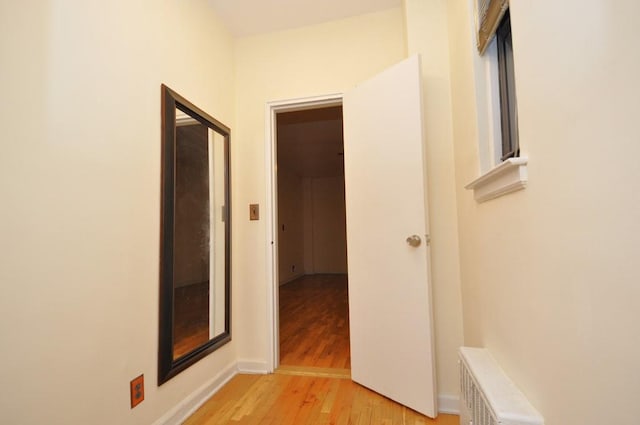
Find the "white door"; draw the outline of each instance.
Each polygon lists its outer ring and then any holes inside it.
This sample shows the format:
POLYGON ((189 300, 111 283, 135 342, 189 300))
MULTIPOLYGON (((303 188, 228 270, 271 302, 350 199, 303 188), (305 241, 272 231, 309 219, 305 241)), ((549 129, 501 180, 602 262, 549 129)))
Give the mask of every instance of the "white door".
POLYGON ((343 100, 345 181, 346 199, 351 357, 352 380, 430 417, 437 415, 430 288, 429 283, 426 197, 424 186, 422 113, 419 57, 414 56, 390 68, 346 93, 343 100), (406 239, 414 235, 421 240, 419 246, 411 246, 406 239))

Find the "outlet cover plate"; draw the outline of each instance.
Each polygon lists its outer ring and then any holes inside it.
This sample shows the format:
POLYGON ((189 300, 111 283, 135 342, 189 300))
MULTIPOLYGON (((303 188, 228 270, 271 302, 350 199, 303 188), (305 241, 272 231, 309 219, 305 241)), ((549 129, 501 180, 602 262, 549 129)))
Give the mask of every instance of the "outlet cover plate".
POLYGON ((144 400, 144 376, 143 374, 131 380, 130 385, 131 409, 135 407, 144 400))
POLYGON ((250 216, 250 220, 259 220, 259 204, 250 204, 249 207, 250 216))

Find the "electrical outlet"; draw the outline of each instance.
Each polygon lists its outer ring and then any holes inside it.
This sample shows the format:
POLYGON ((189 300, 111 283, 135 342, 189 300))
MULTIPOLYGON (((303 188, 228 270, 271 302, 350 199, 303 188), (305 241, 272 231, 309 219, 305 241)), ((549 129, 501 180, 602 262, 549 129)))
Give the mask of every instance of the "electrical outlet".
POLYGON ((130 383, 130 388, 131 408, 135 407, 144 400, 144 376, 143 374, 133 379, 130 383))

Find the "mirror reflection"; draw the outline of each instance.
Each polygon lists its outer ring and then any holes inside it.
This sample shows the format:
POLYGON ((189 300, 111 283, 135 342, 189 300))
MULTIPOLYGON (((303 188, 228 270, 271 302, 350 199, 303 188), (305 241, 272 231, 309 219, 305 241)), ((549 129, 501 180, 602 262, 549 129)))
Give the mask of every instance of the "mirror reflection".
POLYGON ((229 307, 230 292, 229 271, 229 205, 228 158, 229 129, 163 85, 163 221, 162 232, 160 329, 159 384, 163 382, 230 340, 229 307))
POLYGON ((224 136, 176 109, 175 208, 174 273, 174 334, 173 357, 178 358, 211 339, 224 331, 224 271, 225 261, 224 242, 224 136))

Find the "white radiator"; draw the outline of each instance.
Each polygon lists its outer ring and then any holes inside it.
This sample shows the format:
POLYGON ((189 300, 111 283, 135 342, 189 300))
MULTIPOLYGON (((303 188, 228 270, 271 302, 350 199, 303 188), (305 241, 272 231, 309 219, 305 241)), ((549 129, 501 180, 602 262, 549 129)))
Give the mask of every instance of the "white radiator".
POLYGON ((459 352, 461 403, 460 425, 543 425, 544 421, 541 415, 535 410, 524 396, 504 373, 487 350, 482 348, 461 347, 459 352))

